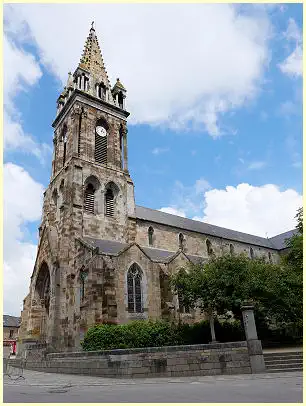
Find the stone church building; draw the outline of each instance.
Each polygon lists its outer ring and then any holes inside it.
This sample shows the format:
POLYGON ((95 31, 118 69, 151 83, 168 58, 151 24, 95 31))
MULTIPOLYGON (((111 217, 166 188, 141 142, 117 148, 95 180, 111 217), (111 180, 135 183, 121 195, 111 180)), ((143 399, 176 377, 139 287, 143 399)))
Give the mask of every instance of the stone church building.
POLYGON ((29 293, 24 300, 19 337, 25 342, 33 341, 45 343, 55 351, 78 350, 86 329, 97 323, 124 323, 136 319, 179 318, 191 322, 201 317, 196 311, 183 308, 169 287, 169 275, 190 264, 205 261, 212 255, 246 252, 250 257, 264 256, 268 261, 277 262, 282 251, 285 247, 284 239, 290 236, 290 232, 268 239, 223 228, 135 205, 134 186, 128 167, 127 119, 129 115, 126 109, 126 90, 119 79, 111 86, 104 64, 95 29, 91 27, 80 62, 74 73, 69 73, 67 84, 57 101, 57 115, 52 125, 54 129, 52 172, 49 185, 45 192, 37 255, 31 279, 29 293))

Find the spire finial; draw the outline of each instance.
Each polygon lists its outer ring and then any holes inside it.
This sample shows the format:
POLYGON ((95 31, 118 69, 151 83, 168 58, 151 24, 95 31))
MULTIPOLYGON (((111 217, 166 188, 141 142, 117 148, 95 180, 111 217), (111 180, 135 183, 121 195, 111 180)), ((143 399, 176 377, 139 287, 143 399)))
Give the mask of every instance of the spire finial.
POLYGON ((91 25, 91 29, 94 30, 94 21, 92 21, 91 25))

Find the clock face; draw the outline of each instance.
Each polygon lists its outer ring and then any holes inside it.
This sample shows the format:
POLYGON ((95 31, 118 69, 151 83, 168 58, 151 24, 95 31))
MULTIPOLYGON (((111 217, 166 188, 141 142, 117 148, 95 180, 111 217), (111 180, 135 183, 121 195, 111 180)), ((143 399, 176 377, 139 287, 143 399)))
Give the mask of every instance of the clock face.
POLYGON ((107 133, 105 128, 101 126, 97 126, 96 129, 96 133, 101 136, 104 137, 105 137, 107 133))

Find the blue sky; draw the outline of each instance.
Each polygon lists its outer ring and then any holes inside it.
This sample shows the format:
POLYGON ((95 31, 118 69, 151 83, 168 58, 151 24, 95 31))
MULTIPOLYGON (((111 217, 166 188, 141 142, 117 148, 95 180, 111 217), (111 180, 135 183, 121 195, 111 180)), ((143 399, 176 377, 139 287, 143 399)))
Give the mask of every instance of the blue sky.
MULTIPOLYGON (((13 270, 18 280, 17 263, 13 262, 9 253, 14 251, 14 244, 18 244, 29 268, 35 254, 41 203, 39 196, 49 182, 52 156, 52 122, 55 116, 56 100, 66 82, 68 71, 76 69, 93 18, 96 22, 96 29, 108 73, 112 84, 118 75, 127 89, 127 104, 131 114, 128 137, 130 172, 135 185, 136 204, 170 212, 255 234, 272 236, 293 227, 296 208, 301 204, 302 186, 302 4, 288 4, 264 6, 216 5, 37 5, 4 5, 4 92, 5 114, 4 127, 5 153, 4 187, 10 180, 18 189, 22 177, 29 188, 16 207, 9 196, 5 205, 7 224, 15 231, 6 237, 7 269, 13 270), (119 28, 114 31, 111 17, 115 13, 119 28), (159 27, 152 23, 158 19, 159 27)), ((7 301, 7 310, 16 308, 7 301)))

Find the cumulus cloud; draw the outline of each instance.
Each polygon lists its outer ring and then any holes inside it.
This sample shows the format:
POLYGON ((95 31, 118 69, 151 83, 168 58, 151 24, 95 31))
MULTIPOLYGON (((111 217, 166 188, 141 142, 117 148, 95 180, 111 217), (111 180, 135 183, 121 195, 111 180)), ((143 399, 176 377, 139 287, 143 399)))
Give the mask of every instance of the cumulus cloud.
POLYGON ((159 155, 165 153, 169 151, 169 148, 159 148, 157 147, 152 150, 152 154, 157 155, 159 155))
POLYGON ((288 56, 279 66, 282 72, 290 76, 297 77, 302 76, 302 70, 303 66, 302 62, 303 58, 302 43, 302 33, 294 19, 290 18, 288 24, 287 30, 283 35, 288 42, 295 42, 295 48, 288 56))
POLYGON ((192 187, 187 187, 178 183, 174 188, 173 194, 175 203, 169 205, 161 210, 169 213, 191 218, 198 221, 202 221, 223 227, 247 233, 264 237, 270 237, 295 228, 296 225, 295 216, 297 209, 302 206, 302 196, 292 189, 282 190, 276 185, 268 184, 261 186, 254 186, 247 183, 242 183, 235 186, 226 186, 225 189, 206 189, 202 195, 196 194, 196 184, 192 187))
POLYGON ((47 155, 50 156, 51 148, 46 144, 41 144, 36 141, 33 136, 24 132, 21 122, 21 116, 14 102, 14 98, 18 93, 27 91, 29 87, 34 86, 42 76, 42 72, 38 63, 31 54, 18 47, 4 34, 3 41, 4 69, 4 123, 3 127, 4 133, 4 147, 5 151, 21 151, 35 155, 43 163, 47 155))
POLYGON ((167 126, 179 129, 197 126, 216 138, 223 133, 222 117, 225 113, 242 107, 257 95, 261 88, 265 68, 269 61, 268 42, 270 31, 269 16, 264 12, 259 13, 250 8, 242 13, 236 5, 224 4, 131 4, 127 5, 123 4, 60 4, 18 4, 10 7, 10 20, 14 19, 14 13, 19 21, 26 21, 40 53, 40 62, 46 66, 65 83, 67 79, 67 72, 76 67, 89 29, 89 23, 95 18, 97 33, 112 83, 119 74, 128 91, 128 107, 131 112, 131 122, 167 126), (58 35, 58 26, 61 32, 61 41, 53 41, 58 35), (46 30, 46 22, 57 20, 57 25, 49 24, 46 30), (116 30, 113 22, 114 14, 116 18, 116 30), (158 31, 155 27, 158 20, 158 31))
POLYGON ((4 284, 4 313, 19 316, 22 308, 22 301, 27 294, 36 254, 36 245, 29 241, 26 228, 27 223, 38 221, 41 215, 43 191, 43 186, 33 180, 29 174, 21 167, 11 163, 5 163, 4 168, 3 177, 4 181, 3 185, 4 207, 4 276, 3 280, 4 284))

